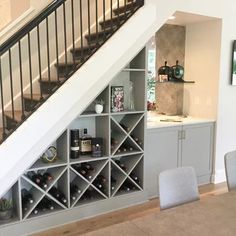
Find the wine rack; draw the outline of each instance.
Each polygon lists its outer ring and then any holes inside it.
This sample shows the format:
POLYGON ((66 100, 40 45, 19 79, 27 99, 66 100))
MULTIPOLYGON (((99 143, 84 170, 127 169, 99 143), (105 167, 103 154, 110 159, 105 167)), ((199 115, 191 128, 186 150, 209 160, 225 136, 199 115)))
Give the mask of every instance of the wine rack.
POLYGON ((82 113, 74 120, 54 142, 48 145, 48 149, 52 146, 56 148, 57 152, 57 156, 55 160, 51 162, 45 162, 41 157, 44 153, 39 154, 39 159, 28 169, 12 187, 7 194, 7 198, 13 199, 14 211, 13 217, 7 221, 0 221, 0 226, 18 222, 24 222, 38 217, 52 215, 56 213, 65 212, 78 208, 88 207, 92 204, 102 201, 110 200, 114 198, 142 192, 144 188, 144 138, 146 105, 145 98, 145 85, 146 81, 145 58, 145 49, 143 49, 110 83, 82 113), (102 157, 92 157, 92 155, 81 155, 76 159, 70 159, 70 134, 72 129, 78 129, 81 134, 85 127, 93 138, 98 137, 102 139, 102 157), (111 107, 111 91, 113 86, 121 86, 124 91, 124 110, 119 112, 112 112, 111 107), (129 109, 129 82, 132 81, 133 86, 134 104, 134 109, 129 109), (95 100, 104 102, 104 108, 102 113, 96 114, 94 106, 95 100), (33 202, 25 199, 26 192, 32 197, 33 202))

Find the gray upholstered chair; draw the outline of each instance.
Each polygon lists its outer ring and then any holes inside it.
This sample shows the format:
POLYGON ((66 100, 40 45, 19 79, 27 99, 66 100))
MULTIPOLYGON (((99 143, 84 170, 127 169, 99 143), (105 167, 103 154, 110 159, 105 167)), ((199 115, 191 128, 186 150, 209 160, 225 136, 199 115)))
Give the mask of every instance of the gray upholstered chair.
POLYGON ((233 151, 226 153, 224 157, 225 161, 225 166, 226 178, 229 192, 230 191, 236 188, 236 151, 233 151))
POLYGON ((159 176, 159 194, 160 206, 161 210, 162 210, 190 202, 197 200, 199 200, 199 195, 197 182, 195 172, 193 168, 191 167, 182 167, 180 168, 172 169, 161 172, 159 176))

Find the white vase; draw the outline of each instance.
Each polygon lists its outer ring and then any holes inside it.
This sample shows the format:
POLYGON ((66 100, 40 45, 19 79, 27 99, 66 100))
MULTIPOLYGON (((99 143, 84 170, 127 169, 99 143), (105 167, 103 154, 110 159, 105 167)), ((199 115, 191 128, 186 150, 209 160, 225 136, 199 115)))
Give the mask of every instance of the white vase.
POLYGON ((103 109, 103 105, 99 104, 96 104, 95 107, 95 112, 98 114, 102 113, 103 109))

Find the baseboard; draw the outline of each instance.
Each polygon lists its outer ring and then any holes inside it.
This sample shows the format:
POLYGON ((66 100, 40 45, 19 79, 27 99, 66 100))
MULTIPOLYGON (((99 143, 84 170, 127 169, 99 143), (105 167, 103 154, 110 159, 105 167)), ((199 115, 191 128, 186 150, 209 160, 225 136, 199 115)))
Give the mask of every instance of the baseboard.
POLYGON ((221 183, 226 181, 226 179, 225 170, 223 169, 219 170, 216 170, 214 175, 212 177, 212 183, 216 184, 221 183))

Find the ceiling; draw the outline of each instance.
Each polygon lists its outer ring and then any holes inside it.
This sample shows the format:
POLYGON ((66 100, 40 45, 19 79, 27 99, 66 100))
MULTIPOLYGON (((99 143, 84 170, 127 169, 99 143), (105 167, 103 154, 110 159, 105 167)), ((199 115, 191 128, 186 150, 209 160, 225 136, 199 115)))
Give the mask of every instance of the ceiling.
POLYGON ((200 15, 188 13, 182 12, 177 11, 172 15, 175 16, 175 19, 171 20, 167 20, 167 22, 165 23, 169 24, 182 25, 184 26, 190 24, 201 22, 213 20, 219 19, 217 18, 211 17, 200 15))

